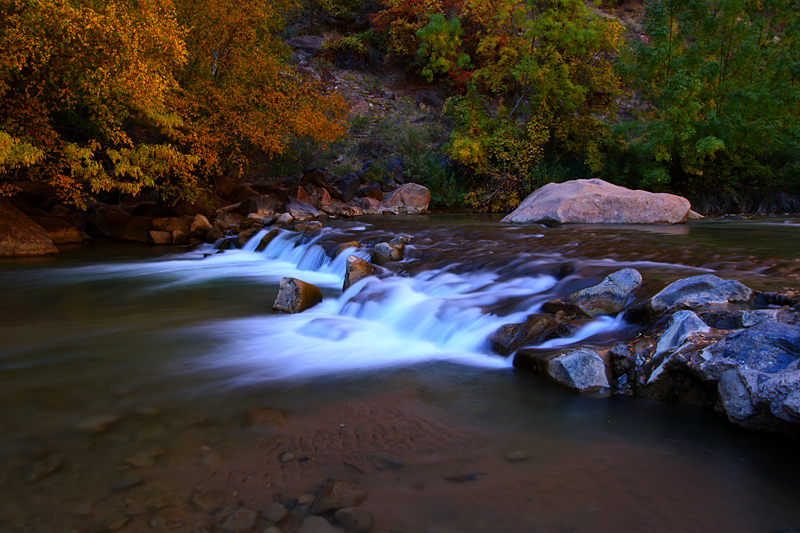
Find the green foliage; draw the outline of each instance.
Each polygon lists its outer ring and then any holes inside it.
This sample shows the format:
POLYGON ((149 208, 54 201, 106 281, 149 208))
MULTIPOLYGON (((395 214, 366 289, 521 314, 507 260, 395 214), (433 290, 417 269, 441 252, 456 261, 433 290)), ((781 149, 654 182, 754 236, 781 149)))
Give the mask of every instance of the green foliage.
POLYGON ((648 3, 644 23, 646 37, 633 44, 620 65, 620 71, 631 86, 640 91, 652 104, 634 123, 617 125, 616 131, 629 142, 628 153, 635 161, 639 182, 644 186, 690 194, 734 188, 769 188, 776 180, 797 179, 788 169, 794 162, 771 160, 771 155, 797 146, 800 139, 800 86, 797 82, 800 69, 800 23, 796 14, 800 4, 795 0, 655 0, 648 3))
POLYGON ((457 68, 465 68, 469 63, 470 59, 468 55, 460 51, 460 38, 464 32, 457 17, 447 20, 443 14, 435 14, 430 16, 428 25, 416 32, 420 45, 417 54, 422 66, 421 73, 428 83, 432 82, 435 75, 440 74, 446 74, 457 68))
POLYGON ((452 209, 463 205, 465 194, 463 187, 457 180, 454 173, 447 168, 447 158, 437 154, 431 150, 427 150, 409 154, 403 159, 406 170, 406 174, 411 181, 424 185, 431 191, 431 207, 452 209))

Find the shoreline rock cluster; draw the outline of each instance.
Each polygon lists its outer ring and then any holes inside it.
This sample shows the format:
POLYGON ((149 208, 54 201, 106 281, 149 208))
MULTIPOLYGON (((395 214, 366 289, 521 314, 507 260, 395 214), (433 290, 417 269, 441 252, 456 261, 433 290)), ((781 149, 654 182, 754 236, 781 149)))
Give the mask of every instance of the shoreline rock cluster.
MULTIPOLYGON (((187 245, 205 242, 213 243, 225 237, 253 234, 264 227, 288 227, 296 224, 313 223, 320 219, 357 217, 362 215, 419 214, 426 212, 431 199, 430 190, 416 183, 405 183, 401 173, 383 174, 370 172, 371 162, 366 162, 362 171, 352 172, 339 177, 325 167, 313 168, 291 176, 245 184, 228 177, 217 178, 215 185, 217 192, 205 201, 192 204, 181 202, 171 207, 159 202, 132 199, 119 205, 97 204, 85 213, 78 213, 58 204, 47 211, 24 204, 15 206, 3 198, 0 203, 0 256, 26 256, 58 253, 54 244, 76 243, 88 238, 100 238, 163 245, 168 244, 187 245)), ((300 231, 311 228, 300 227, 300 231)))
POLYGON ((757 292, 734 280, 724 280, 709 274, 674 281, 653 297, 631 306, 641 282, 641 275, 633 269, 624 269, 610 275, 599 284, 546 303, 541 313, 530 315, 525 323, 504 325, 488 338, 493 351, 505 355, 514 353, 513 366, 533 371, 577 392, 598 395, 627 394, 640 398, 714 409, 735 424, 746 428, 791 433, 800 433, 800 303, 779 294, 757 292), (620 315, 637 329, 637 336, 627 341, 605 346, 588 345, 557 349, 538 349, 534 346, 550 339, 569 337, 592 318, 603 315, 620 315))

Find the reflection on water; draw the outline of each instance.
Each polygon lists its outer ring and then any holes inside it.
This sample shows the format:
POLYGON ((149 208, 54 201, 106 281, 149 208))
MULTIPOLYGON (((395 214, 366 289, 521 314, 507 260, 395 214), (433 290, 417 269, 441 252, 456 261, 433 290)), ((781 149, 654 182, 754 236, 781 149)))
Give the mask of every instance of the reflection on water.
MULTIPOLYGON (((488 353, 484 338, 502 324, 519 321, 549 299, 592 284, 616 269, 632 266, 641 270, 650 295, 670 280, 705 271, 738 278, 758 289, 796 288, 800 242, 786 235, 799 229, 782 221, 702 221, 678 227, 530 227, 499 225, 493 217, 448 215, 343 221, 308 238, 285 231, 262 252, 249 248, 217 254, 208 245, 193 250, 93 243, 67 249, 55 258, 0 261, 0 339, 0 513, 0 531, 217 531, 225 517, 239 507, 257 510, 272 502, 302 497, 330 477, 361 483, 370 493, 364 505, 375 517, 374 531, 772 531, 780 527, 799 527, 796 441, 744 433, 712 414, 620 398, 600 401, 576 396, 510 367, 510 360, 488 353), (358 240, 368 245, 400 235, 412 236, 406 260, 341 292, 347 253, 368 257, 368 251, 353 249, 331 260, 336 243, 358 240), (293 276, 321 286, 325 302, 300 315, 278 315, 270 309, 282 276, 293 276), (249 410, 265 406, 285 415, 261 427, 249 410), (511 463, 505 454, 523 450, 528 459, 511 463), (278 458, 288 450, 298 459, 284 464, 278 458)), ((587 324, 575 337, 553 343, 591 342, 626 326, 606 316, 587 324)), ((292 531, 302 518, 302 503, 281 528, 292 531)))

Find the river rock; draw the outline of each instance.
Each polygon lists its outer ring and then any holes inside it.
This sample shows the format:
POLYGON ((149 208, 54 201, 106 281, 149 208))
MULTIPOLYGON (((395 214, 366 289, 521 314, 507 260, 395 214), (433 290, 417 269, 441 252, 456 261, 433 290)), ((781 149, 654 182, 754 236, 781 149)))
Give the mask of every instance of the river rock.
POLYGON ((58 249, 51 240, 46 230, 37 224, 15 207, 6 198, 0 198, 0 256, 27 256, 44 255, 58 253, 58 249))
POLYGON ((220 226, 215 224, 212 229, 207 232, 206 237, 206 242, 212 243, 212 244, 225 237, 225 234, 223 230, 220 226))
POLYGON ((393 192, 386 195, 381 205, 381 212, 385 214, 419 214, 427 211, 431 198, 430 191, 422 185, 411 183, 403 185, 393 192))
POLYGON ((239 249, 243 248, 257 233, 261 231, 261 227, 254 227, 247 230, 243 231, 239 233, 236 239, 236 243, 235 248, 239 249))
POLYGON ((225 519, 221 526, 223 531, 234 533, 250 533, 255 527, 258 516, 256 512, 248 509, 240 509, 235 511, 225 519))
POLYGON ((381 202, 373 198, 362 197, 357 199, 358 206, 362 211, 363 215, 379 215, 381 212, 381 202))
POLYGON ((280 234, 280 230, 274 229, 268 232, 261 240, 257 246, 256 249, 257 252, 262 252, 269 244, 276 237, 280 234))
POLYGON ((326 486, 313 503, 310 510, 311 514, 319 514, 344 508, 356 507, 362 503, 367 497, 366 491, 359 485, 352 482, 340 480, 334 480, 326 486))
POLYGON ((203 214, 196 214, 190 227, 190 235, 201 239, 205 240, 207 234, 212 228, 212 226, 208 219, 203 214))
POLYGON ((372 513, 365 509, 357 508, 344 508, 337 510, 334 516, 335 520, 343 525, 348 533, 366 533, 371 529, 373 522, 373 517, 372 513))
POLYGON ((351 241, 342 243, 337 246, 332 255, 334 259, 342 253, 349 249, 355 248, 357 249, 361 248, 360 242, 356 241, 351 241))
POLYGON ((549 313, 555 313, 561 310, 567 314, 592 318, 603 315, 615 315, 621 312, 629 298, 642 285, 642 276, 636 269, 626 268, 608 275, 600 284, 574 292, 568 296, 548 302, 543 306, 543 310, 549 313))
POLYGON ((403 243, 385 242, 377 244, 374 248, 373 261, 378 265, 382 266, 390 262, 399 261, 403 259, 404 251, 404 247, 403 243))
POLYGON ((752 290, 736 280, 724 280, 714 275, 705 274, 679 280, 669 285, 648 301, 651 310, 658 313, 681 308, 696 309, 704 306, 716 304, 723 304, 748 301, 752 295, 752 290))
POLYGON ((353 199, 361 186, 361 182, 357 173, 348 173, 338 180, 336 181, 334 185, 338 192, 342 202, 346 203, 353 199))
POLYGON ((665 352, 679 348, 688 338, 691 334, 699 331, 704 333, 711 330, 693 311, 684 310, 676 312, 672 316, 668 328, 660 337, 657 344, 655 354, 657 356, 665 352))
POLYGON ((120 209, 112 206, 102 205, 94 210, 86 219, 85 228, 86 233, 95 238, 102 238, 121 239, 123 231, 132 217, 120 209))
POLYGON ((302 232, 311 231, 316 229, 320 229, 324 227, 322 223, 318 221, 311 221, 307 222, 302 222, 295 225, 293 229, 298 232, 302 232))
POLYGON ((156 218, 152 220, 152 229, 154 230, 172 233, 176 230, 179 230, 186 234, 190 234, 192 225, 194 221, 194 217, 186 216, 180 217, 156 218))
MULTIPOLYGON (((62 218, 53 216, 30 216, 31 220, 43 228, 46 232, 52 243, 57 244, 64 244, 81 242, 82 238, 81 233, 75 225, 68 221, 62 218)), ((0 217, 4 216, 0 213, 0 217)))
POLYGON ((304 221, 319 217, 323 214, 312 206, 304 202, 302 202, 294 198, 290 198, 287 202, 287 211, 295 220, 304 221))
POLYGON ((289 213, 284 213, 279 216, 275 222, 275 226, 280 227, 284 227, 290 224, 294 221, 294 217, 289 213))
POLYGON ((279 523, 287 517, 289 513, 286 507, 280 503, 273 503, 261 509, 260 513, 263 518, 269 522, 274 523, 279 523))
POLYGON ((558 355, 550 360, 547 369, 548 376, 562 384, 582 392, 595 391, 610 387, 604 360, 593 350, 586 348, 579 348, 558 355))
POLYGON ((253 427, 257 427, 261 429, 265 429, 274 430, 283 428, 289 418, 287 414, 281 411, 272 408, 262 407, 254 407, 249 410, 247 416, 249 425, 253 427))
POLYGON ((299 313, 322 302, 322 295, 319 289, 313 285, 291 277, 283 277, 280 282, 280 287, 278 295, 273 305, 273 309, 289 313, 299 313))
POLYGON ((509 324, 502 326, 488 337, 487 340, 492 350, 500 355, 509 355, 522 346, 541 344, 555 329, 560 324, 559 320, 552 316, 543 314, 533 314, 523 323, 509 324))
POLYGON ((343 286, 343 290, 346 291, 351 286, 364 278, 375 274, 375 267, 366 261, 354 255, 350 255, 346 260, 346 269, 343 286))
POLYGON ((132 217, 117 238, 121 240, 134 242, 147 243, 152 243, 149 232, 153 229, 152 225, 153 217, 137 216, 132 217))
POLYGON ((152 230, 148 232, 149 236, 149 243, 159 245, 169 244, 173 244, 173 236, 171 232, 152 230))
POLYGON ((257 214, 263 217, 268 217, 273 215, 278 208, 278 202, 273 197, 266 195, 257 195, 249 198, 246 203, 246 214, 257 214))
POLYGON ((379 183, 372 183, 361 188, 357 191, 356 196, 362 198, 368 198, 373 199, 379 202, 383 199, 384 193, 379 183))
POLYGON ((516 210, 502 219, 502 222, 515 223, 544 223, 550 225, 573 223, 610 224, 675 224, 684 222, 688 216, 692 204, 686 199, 675 195, 661 193, 657 194, 639 190, 633 190, 611 184, 603 180, 596 178, 573 180, 562 183, 550 183, 536 190, 525 199, 516 210))
POLYGON ((220 227, 224 231, 238 231, 244 219, 240 215, 226 211, 218 210, 216 214, 215 225, 220 227))
POLYGON ((305 519, 296 533, 342 533, 341 529, 330 524, 328 521, 321 517, 316 516, 312 516, 305 519))
POLYGON ((363 212, 360 207, 353 205, 345 205, 336 209, 336 214, 343 217, 348 218, 358 217, 363 215, 363 212))

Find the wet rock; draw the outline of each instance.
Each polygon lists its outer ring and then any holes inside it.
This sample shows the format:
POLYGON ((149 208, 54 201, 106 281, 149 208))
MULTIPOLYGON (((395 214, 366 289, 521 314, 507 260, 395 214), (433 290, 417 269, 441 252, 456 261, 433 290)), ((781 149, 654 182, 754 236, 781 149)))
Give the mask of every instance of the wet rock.
POLYGON ((522 451, 516 451, 512 452, 509 452, 506 456, 507 459, 512 462, 517 462, 525 460, 529 458, 528 454, 522 451))
POLYGON ((260 513, 263 518, 269 522, 277 524, 284 520, 288 516, 289 512, 285 506, 279 503, 273 503, 263 508, 260 513))
MULTIPOLYGON (((53 244, 61 244, 81 242, 82 238, 81 233, 75 225, 68 221, 60 217, 30 216, 31 220, 44 229, 53 244)), ((0 213, 0 217, 4 216, 0 213)))
POLYGON ((273 309, 289 313, 299 313, 322 302, 322 295, 319 289, 313 285, 291 277, 283 277, 280 282, 280 286, 278 295, 273 305, 273 309))
POLYGON ((58 253, 58 248, 54 245, 45 229, 36 223, 14 206, 6 198, 0 198, 0 256, 27 256, 44 255, 58 253))
POLYGON ((125 462, 137 468, 142 468, 151 467, 155 465, 155 459, 152 457, 134 455, 125 459, 125 462))
POLYGON ((405 246, 401 243, 387 242, 377 244, 374 248, 373 259, 374 263, 381 266, 389 263, 390 262, 399 261, 403 259, 405 246))
POLYGON ((279 216, 275 222, 275 225, 279 227, 284 227, 290 224, 294 221, 294 217, 289 213, 284 213, 279 216))
POLYGON ((112 485, 111 490, 115 492, 119 492, 124 491, 137 486, 144 482, 144 478, 137 476, 126 478, 112 485))
POLYGON ((548 376, 566 386, 582 392, 595 391, 610 387, 604 360, 593 350, 586 348, 578 348, 556 356, 550 360, 547 369, 548 376))
POLYGON ((374 520, 372 513, 367 510, 358 508, 344 508, 336 511, 334 517, 337 522, 343 525, 348 533, 367 533, 371 528, 374 520))
POLYGON ((259 252, 263 251, 275 237, 277 237, 281 232, 277 229, 273 229, 266 234, 261 240, 256 248, 256 251, 259 252))
POLYGON ((225 234, 221 227, 217 225, 214 225, 211 230, 207 232, 206 238, 206 242, 210 243, 214 243, 219 240, 225 237, 225 234))
POLYGON ((238 231, 243 222, 243 218, 235 213, 231 213, 226 211, 218 210, 215 220, 215 226, 219 227, 224 231, 238 231))
POLYGON ((179 230, 172 231, 172 236, 173 244, 178 245, 184 245, 189 244, 190 236, 186 234, 179 230))
POLYGON ((386 195, 381 205, 381 212, 387 214, 418 214, 426 212, 431 199, 430 191, 425 187, 418 184, 410 183, 401 186, 396 190, 391 193, 386 195))
POLYGON ((123 528, 130 521, 130 517, 125 516, 121 517, 113 522, 108 526, 109 531, 116 531, 123 528))
POLYGON ((296 231, 301 232, 312 231, 310 230, 320 229, 324 227, 322 223, 318 221, 312 221, 308 222, 303 222, 295 225, 293 229, 296 231))
POLYGON ((753 378, 757 379, 756 373, 751 371, 746 371, 736 368, 724 372, 719 380, 718 389, 721 404, 730 421, 741 424, 745 420, 758 412, 753 403, 750 390, 753 386, 748 386, 748 377, 752 380, 753 378), (742 375, 742 371, 746 372, 746 377, 742 375))
POLYGON ((367 497, 366 491, 359 485, 348 481, 336 480, 329 483, 323 490, 311 506, 311 514, 319 514, 344 508, 356 507, 362 503, 367 497))
POLYGON ((253 227, 238 234, 236 241, 236 248, 239 249, 243 248, 255 235, 261 231, 261 227, 253 227))
POLYGON ((223 531, 234 533, 247 533, 254 530, 257 520, 257 513, 251 510, 245 509, 240 509, 235 511, 225 519, 221 526, 223 531))
POLYGON ((501 222, 518 223, 535 223, 546 222, 558 224, 576 223, 641 224, 676 224, 686 221, 691 206, 689 201, 684 198, 669 194, 656 194, 639 190, 632 190, 611 184, 600 179, 581 179, 558 183, 550 183, 538 189, 526 198, 515 211, 503 218, 501 222))
POLYGON ((204 466, 213 467, 222 464, 224 460, 221 454, 217 451, 212 451, 202 456, 199 462, 200 466, 204 466))
POLYGON ((338 180, 336 181, 334 185, 339 194, 341 201, 346 203, 353 199, 361 186, 361 182, 357 173, 348 173, 338 180))
POLYGON ((91 417, 80 422, 74 427, 78 430, 90 433, 101 433, 105 431, 114 424, 118 422, 120 419, 119 415, 108 414, 104 415, 99 415, 91 417))
POLYGON ((366 277, 373 276, 375 273, 375 267, 366 261, 354 255, 350 255, 346 261, 346 269, 343 286, 343 290, 347 290, 351 286, 366 277))
POLYGON ((203 239, 205 239, 206 235, 213 228, 209 221, 205 216, 201 214, 197 214, 194 218, 192 223, 190 227, 190 235, 203 239))
POLYGON ((129 241, 133 242, 150 243, 151 239, 149 233, 152 229, 152 222, 154 219, 150 217, 140 216, 136 216, 130 219, 130 220, 117 238, 121 240, 129 241))
POLYGON ((568 314, 591 318, 603 315, 615 315, 622 311, 626 303, 632 295, 642 284, 642 275, 634 269, 626 268, 609 275, 600 283, 594 286, 574 292, 565 297, 547 302, 542 309, 546 312, 555 314, 559 311, 563 311, 568 314))
POLYGON ((668 328, 660 337, 657 344, 655 354, 657 356, 665 352, 679 348, 688 338, 691 334, 699 331, 704 333, 711 330, 696 314, 691 311, 685 310, 674 313, 671 318, 668 328))
POLYGON ((173 237, 172 233, 163 231, 152 230, 148 232, 149 237, 148 241, 150 244, 163 245, 173 244, 173 237))
POLYGON ((555 317, 541 314, 534 314, 529 316, 525 323, 509 324, 502 326, 488 337, 488 341, 493 351, 501 355, 509 355, 522 346, 540 344, 551 334, 560 323, 555 317))
POLYGON ((713 304, 724 304, 748 301, 752 295, 752 290, 736 280, 725 280, 710 274, 705 274, 679 280, 669 285, 649 300, 649 306, 655 313, 661 313, 673 309, 687 308, 694 309, 713 304))
POLYGON ((292 453, 286 452, 281 455, 279 459, 281 463, 288 463, 294 460, 295 456, 292 453))
POLYGON ((321 517, 313 516, 305 519, 296 533, 342 533, 341 529, 330 524, 328 521, 321 517))
POLYGON ((43 479, 59 469, 63 464, 60 460, 51 459, 43 461, 34 464, 30 475, 30 480, 35 482, 43 479))
POLYGON ((286 210, 295 220, 304 221, 316 218, 322 215, 322 212, 321 212, 312 206, 306 203, 293 198, 290 198, 287 203, 286 210))
POLYGON ((339 256, 343 252, 349 249, 354 248, 361 248, 361 244, 357 241, 351 241, 342 243, 337 246, 332 255, 334 259, 339 256))
POLYGON ((255 407, 248 410, 247 417, 248 421, 248 425, 262 429, 267 429, 271 430, 280 429, 284 427, 289 418, 287 414, 278 410, 266 407, 255 407))

